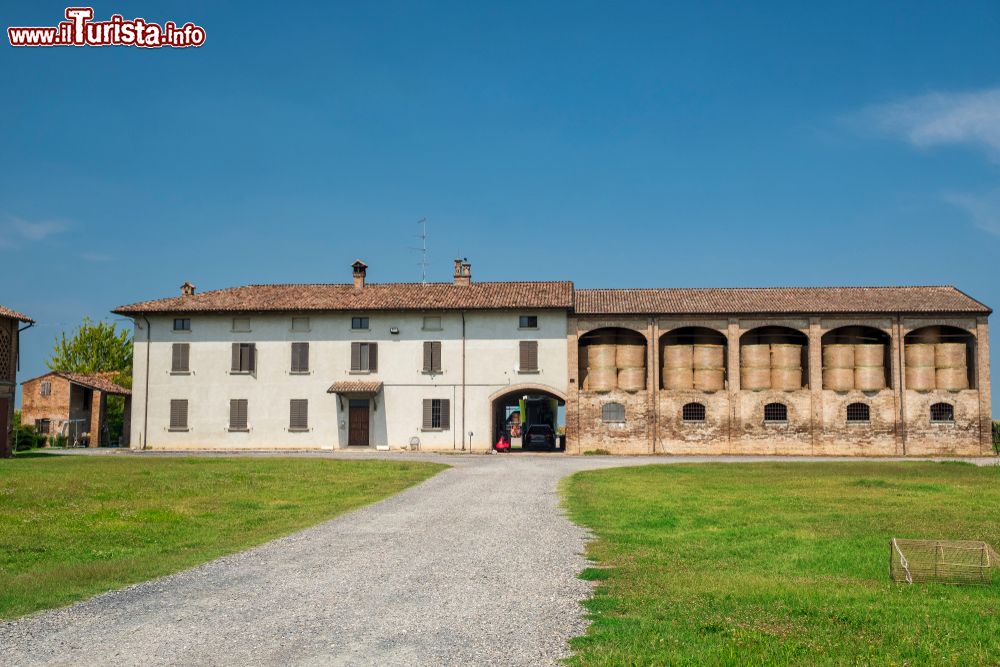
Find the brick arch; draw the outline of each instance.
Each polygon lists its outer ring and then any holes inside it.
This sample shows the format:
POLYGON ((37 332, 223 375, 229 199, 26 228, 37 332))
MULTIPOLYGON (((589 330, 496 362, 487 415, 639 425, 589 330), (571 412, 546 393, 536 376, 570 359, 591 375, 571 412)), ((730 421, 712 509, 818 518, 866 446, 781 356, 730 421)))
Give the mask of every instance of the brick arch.
POLYGON ((577 338, 579 339, 591 333, 602 330, 611 330, 620 329, 639 334, 646 340, 647 327, 640 325, 633 325, 629 323, 617 323, 611 324, 578 329, 577 334, 577 338))
POLYGON ((538 392, 550 394, 563 401, 567 401, 567 397, 565 393, 551 386, 539 383, 522 383, 520 384, 508 385, 489 396, 489 401, 491 405, 498 399, 508 394, 521 392, 526 393, 538 392))

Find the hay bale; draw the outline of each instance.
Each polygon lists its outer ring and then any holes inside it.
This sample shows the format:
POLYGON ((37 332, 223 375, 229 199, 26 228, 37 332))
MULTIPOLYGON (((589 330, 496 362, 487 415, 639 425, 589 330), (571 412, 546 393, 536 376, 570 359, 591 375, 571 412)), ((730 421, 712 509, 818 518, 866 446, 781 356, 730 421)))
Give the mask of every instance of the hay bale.
POLYGON ((709 392, 722 391, 725 387, 725 383, 724 370, 720 368, 715 369, 699 368, 693 369, 693 389, 709 392))
POLYGON ((886 388, 885 374, 885 370, 883 366, 857 366, 854 370, 854 388, 863 391, 876 391, 886 388))
POLYGON ((802 363, 802 350, 803 346, 799 344, 771 344, 771 368, 790 369, 801 369, 802 363))
POLYGON ((616 368, 617 347, 615 344, 601 343, 587 345, 587 353, 588 365, 590 369, 607 368, 616 368))
POLYGON ((771 388, 775 390, 788 391, 798 390, 802 388, 802 368, 776 368, 771 369, 770 375, 771 379, 771 388))
POLYGON ((935 347, 933 344, 916 343, 912 344, 906 344, 904 350, 905 367, 935 367, 935 347))
POLYGON ((846 344, 828 344, 822 346, 822 359, 824 368, 834 369, 853 368, 855 364, 855 346, 846 344))
POLYGON ((822 372, 823 384, 823 389, 838 391, 849 391, 854 389, 855 373, 853 368, 824 368, 822 372))
POLYGON ((691 367, 685 368, 664 368, 662 378, 663 384, 663 388, 667 390, 689 390, 693 388, 693 371, 691 367))
POLYGON ((724 346, 716 344, 697 344, 693 346, 692 361, 693 368, 698 369, 710 369, 715 370, 723 368, 725 364, 724 356, 724 346))
POLYGON ((884 367, 885 359, 885 346, 881 344, 858 344, 854 346, 855 367, 884 367))
POLYGON ((741 388, 754 391, 759 391, 771 388, 771 368, 743 367, 740 372, 741 388))
POLYGON ((628 392, 634 392, 641 391, 646 389, 646 373, 645 368, 623 368, 618 371, 617 383, 618 388, 628 392))
POLYGON ((928 391, 936 388, 936 369, 932 366, 907 366, 905 370, 905 385, 907 389, 919 391, 928 391))
POLYGON ((934 345, 935 357, 935 366, 939 369, 948 368, 957 369, 966 367, 966 347, 965 343, 938 343, 934 345))
POLYGON ((587 378, 589 391, 602 393, 611 391, 615 389, 617 385, 617 368, 613 367, 601 367, 589 369, 587 378))
POLYGON ((967 370, 964 368, 938 368, 936 371, 936 388, 938 389, 954 391, 968 389, 969 385, 967 370))
POLYGON ((646 364, 646 346, 642 343, 619 343, 616 347, 616 366, 620 369, 637 369, 644 368, 646 364))
POLYGON ((770 344, 746 344, 741 346, 740 351, 740 356, 741 368, 770 369, 771 363, 770 344))
POLYGON ((670 344, 663 347, 663 357, 662 364, 663 368, 691 368, 693 359, 693 345, 682 345, 670 344))

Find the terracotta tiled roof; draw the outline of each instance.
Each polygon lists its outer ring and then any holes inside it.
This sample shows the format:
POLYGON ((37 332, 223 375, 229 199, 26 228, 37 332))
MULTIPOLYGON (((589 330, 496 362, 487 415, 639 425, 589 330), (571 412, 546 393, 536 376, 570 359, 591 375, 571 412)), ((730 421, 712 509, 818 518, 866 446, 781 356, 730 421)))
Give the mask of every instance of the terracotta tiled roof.
POLYGON ((23 314, 0 305, 0 317, 8 318, 17 320, 28 323, 32 323, 35 321, 23 314))
POLYGON ((348 394, 375 394, 382 390, 383 383, 379 381, 347 380, 349 381, 339 381, 332 384, 327 393, 348 394))
POLYGON ((128 396, 132 393, 130 389, 120 386, 110 378, 117 374, 113 373, 81 374, 59 371, 54 371, 32 378, 21 383, 23 385, 46 377, 53 376, 61 377, 66 379, 73 383, 103 392, 107 394, 128 396))
POLYGON ((254 285, 224 289, 121 306, 113 311, 118 314, 211 312, 314 311, 438 310, 527 308, 572 308, 573 288, 571 281, 561 282, 485 282, 468 285, 455 285, 451 283, 414 283, 368 284, 358 291, 352 284, 310 284, 254 285))
POLYGON ((651 289, 588 289, 575 291, 575 311, 581 314, 623 314, 634 313, 657 314, 826 313, 866 313, 870 312, 937 313, 950 312, 991 313, 988 307, 951 286, 931 286, 927 287, 844 287, 792 288, 673 288, 651 289))

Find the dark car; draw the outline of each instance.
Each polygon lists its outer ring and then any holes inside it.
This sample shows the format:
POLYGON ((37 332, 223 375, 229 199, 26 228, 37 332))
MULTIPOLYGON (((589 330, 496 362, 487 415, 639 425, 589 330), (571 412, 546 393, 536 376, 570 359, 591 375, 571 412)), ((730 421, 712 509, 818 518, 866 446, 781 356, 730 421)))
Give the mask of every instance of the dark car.
POLYGON ((556 449, 556 437, 553 428, 547 424, 534 424, 528 426, 523 435, 522 446, 524 449, 533 448, 541 448, 556 449))

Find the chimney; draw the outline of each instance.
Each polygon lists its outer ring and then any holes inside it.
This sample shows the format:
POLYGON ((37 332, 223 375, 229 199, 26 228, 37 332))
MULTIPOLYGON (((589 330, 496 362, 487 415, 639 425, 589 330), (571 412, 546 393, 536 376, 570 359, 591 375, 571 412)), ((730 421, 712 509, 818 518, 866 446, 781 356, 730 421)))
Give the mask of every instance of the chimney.
POLYGON ((196 287, 191 283, 186 281, 180 287, 182 296, 190 296, 194 295, 196 287))
POLYGON ((464 258, 462 259, 456 259, 454 265, 454 285, 460 285, 467 286, 471 284, 471 264, 464 258))
POLYGON ((365 282, 367 265, 359 259, 352 264, 353 272, 353 282, 355 290, 359 290, 363 289, 365 282))

